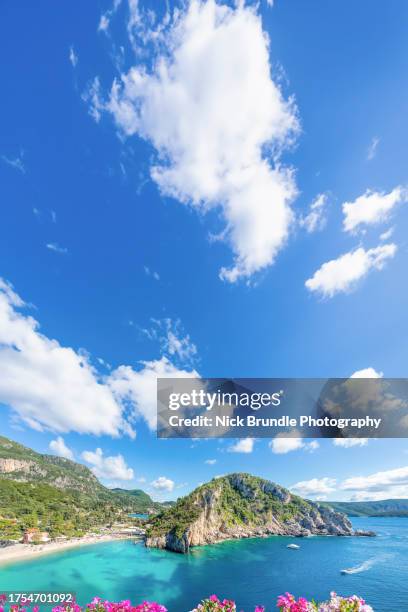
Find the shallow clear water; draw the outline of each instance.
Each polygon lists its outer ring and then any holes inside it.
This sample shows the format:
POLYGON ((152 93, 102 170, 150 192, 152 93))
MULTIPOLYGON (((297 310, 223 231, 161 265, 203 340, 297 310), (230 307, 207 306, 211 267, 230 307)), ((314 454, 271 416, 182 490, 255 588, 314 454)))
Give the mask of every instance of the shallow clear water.
POLYGON ((185 612, 192 609, 200 599, 213 593, 236 599, 239 610, 252 611, 256 603, 267 605, 268 612, 275 609, 277 595, 288 590, 298 595, 320 599, 326 598, 331 589, 345 595, 356 593, 366 598, 376 611, 383 612, 391 610, 408 611, 408 518, 353 519, 354 527, 372 529, 378 533, 377 538, 341 538, 315 537, 304 539, 295 539, 278 537, 236 541, 198 548, 188 555, 183 555, 145 548, 142 544, 119 541, 83 547, 0 568, 0 590, 48 590, 76 592, 78 601, 83 604, 96 595, 116 600, 129 598, 136 603, 144 599, 156 600, 166 605, 170 612, 185 612), (354 574, 341 575, 340 570, 346 568, 357 568, 354 574), (285 548, 289 542, 300 544, 299 551, 285 548))

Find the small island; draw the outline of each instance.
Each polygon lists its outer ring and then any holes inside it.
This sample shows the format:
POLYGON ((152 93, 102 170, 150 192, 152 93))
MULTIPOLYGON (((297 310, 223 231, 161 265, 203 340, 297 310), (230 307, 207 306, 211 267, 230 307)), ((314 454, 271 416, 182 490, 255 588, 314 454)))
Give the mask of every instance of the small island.
POLYGON ((265 537, 273 535, 304 537, 314 535, 335 536, 374 535, 368 532, 355 532, 349 520, 345 514, 294 495, 288 490, 273 482, 244 473, 235 473, 213 479, 197 488, 188 495, 178 500, 175 505, 152 518, 147 525, 145 543, 147 547, 159 548, 181 553, 187 553, 191 547, 220 542, 226 540, 254 537, 265 537))

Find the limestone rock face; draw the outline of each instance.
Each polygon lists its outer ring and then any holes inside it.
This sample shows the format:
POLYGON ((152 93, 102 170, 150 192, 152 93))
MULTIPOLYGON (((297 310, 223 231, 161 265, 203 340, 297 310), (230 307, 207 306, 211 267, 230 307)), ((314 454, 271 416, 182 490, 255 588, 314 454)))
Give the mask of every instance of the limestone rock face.
POLYGON ((147 528, 145 544, 150 547, 163 548, 177 552, 186 553, 190 547, 218 542, 229 539, 239 539, 249 537, 263 537, 273 535, 303 536, 318 535, 346 536, 353 535, 352 525, 346 516, 328 507, 324 507, 291 494, 288 490, 272 482, 246 474, 238 473, 215 479, 198 488, 186 497, 181 499, 171 508, 153 519, 147 528))

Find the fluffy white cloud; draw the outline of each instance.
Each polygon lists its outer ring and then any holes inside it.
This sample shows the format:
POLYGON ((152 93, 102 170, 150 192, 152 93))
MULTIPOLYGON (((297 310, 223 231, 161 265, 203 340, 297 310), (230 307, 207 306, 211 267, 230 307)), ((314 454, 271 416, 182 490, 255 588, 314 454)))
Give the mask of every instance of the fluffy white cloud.
MULTIPOLYGON (((118 436, 124 434, 134 437, 135 433, 130 423, 139 417, 143 418, 152 430, 156 424, 156 377, 199 377, 198 372, 179 369, 165 356, 156 361, 142 362, 138 371, 125 364, 102 376, 91 363, 88 356, 69 347, 64 346, 40 333, 37 320, 20 312, 26 306, 10 285, 0 278, 0 405, 9 406, 17 417, 33 428, 61 433, 72 431, 89 434, 118 436)), ((107 364, 99 359, 99 363, 107 364)))
POLYGON ((404 467, 375 473, 368 476, 359 476, 346 479, 341 485, 341 489, 347 491, 353 491, 358 493, 360 499, 379 499, 392 496, 408 497, 408 466, 404 467))
POLYGON ((325 477, 320 479, 316 478, 299 482, 290 487, 290 490, 294 493, 303 497, 322 498, 329 494, 333 493, 336 489, 336 479, 325 477))
POLYGON ((122 414, 123 408, 116 400, 110 388, 104 384, 85 355, 79 353, 70 348, 61 346, 57 341, 48 338, 39 332, 39 323, 34 319, 19 312, 26 305, 6 282, 0 278, 0 403, 11 407, 16 414, 28 425, 38 430, 46 429, 58 432, 66 432, 73 430, 84 433, 116 435, 133 432, 122 414))
POLYGON ((216 459, 207 459, 206 461, 205 459, 205 464, 210 465, 214 465, 218 462, 217 461, 216 459))
POLYGON ((361 446, 366 446, 368 442, 368 438, 336 438, 332 440, 334 445, 339 447, 348 448, 358 446, 363 447, 361 446))
POLYGON ((64 440, 60 435, 56 439, 51 441, 49 445, 50 450, 55 454, 61 457, 72 460, 74 459, 74 455, 72 451, 66 444, 64 440))
POLYGON ((122 402, 130 402, 136 415, 141 416, 152 430, 156 429, 157 417, 157 394, 156 390, 157 378, 172 378, 199 377, 199 375, 195 370, 191 371, 181 370, 177 368, 165 356, 158 360, 154 361, 142 362, 142 369, 138 371, 129 366, 120 366, 109 376, 108 383, 110 388, 118 400, 122 402))
POLYGON ((170 492, 173 491, 175 485, 174 481, 170 479, 163 476, 161 476, 155 480, 151 483, 154 489, 158 490, 159 491, 166 491, 170 492))
POLYGON ((227 448, 228 452, 239 453, 252 453, 254 445, 255 439, 251 438, 244 438, 237 441, 237 442, 227 448))
POLYGON ((282 434, 278 434, 276 437, 269 442, 269 446, 274 454, 286 454, 290 452, 302 449, 312 452, 318 448, 319 448, 319 444, 317 440, 314 440, 310 442, 307 442, 303 439, 299 437, 283 437, 282 434))
POLYGON ((374 368, 370 367, 354 372, 351 376, 351 378, 380 378, 384 377, 382 372, 377 372, 374 368))
POLYGON ((367 250, 362 247, 343 255, 338 258, 325 263, 305 282, 305 286, 311 291, 319 293, 325 297, 332 297, 337 293, 350 291, 355 286, 357 282, 363 278, 372 270, 382 270, 387 260, 393 257, 397 250, 396 245, 391 243, 367 250))
POLYGON ((325 227, 327 221, 326 212, 328 200, 327 194, 323 193, 319 194, 311 204, 308 214, 300 219, 300 225, 305 228, 308 233, 312 233, 316 231, 321 230, 325 227))
POLYGON ((353 232, 362 225, 373 225, 387 220, 391 212, 396 205, 407 200, 407 190, 399 186, 388 193, 382 192, 376 192, 368 190, 354 201, 350 202, 345 202, 342 207, 344 215, 343 227, 346 232, 353 232))
POLYGON ((99 478, 110 479, 125 481, 132 480, 134 477, 134 473, 133 469, 128 467, 122 455, 110 456, 105 457, 101 448, 97 448, 95 452, 91 451, 84 451, 81 456, 87 463, 91 465, 92 472, 99 478))
MULTIPOLYGON (((235 256, 233 265, 220 271, 221 278, 233 282, 242 277, 247 277, 271 264, 287 240, 293 217, 290 205, 297 192, 292 171, 283 167, 278 157, 291 142, 299 127, 293 101, 285 101, 277 84, 271 78, 268 39, 255 8, 239 3, 233 8, 208 0, 191 0, 185 10, 178 10, 152 32, 139 32, 140 37, 153 41, 159 51, 154 58, 153 71, 139 63, 114 82, 107 102, 101 99, 99 81, 95 80, 87 95, 91 113, 98 121, 103 110, 111 113, 122 133, 127 136, 138 135, 151 143, 157 152, 157 162, 151 169, 151 176, 163 193, 204 212, 215 208, 221 212, 226 227, 218 237, 230 243, 235 256)), ((134 1, 128 30, 133 44, 137 42, 137 29, 145 27, 145 21, 139 14, 134 1)))

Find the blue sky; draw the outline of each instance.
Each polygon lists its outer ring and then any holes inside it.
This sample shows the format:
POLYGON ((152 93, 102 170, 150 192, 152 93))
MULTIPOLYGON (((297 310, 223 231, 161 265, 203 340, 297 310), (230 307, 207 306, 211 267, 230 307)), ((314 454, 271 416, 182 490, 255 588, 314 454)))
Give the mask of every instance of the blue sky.
POLYGON ((318 449, 305 445, 278 453, 264 440, 232 449, 231 442, 155 440, 152 391, 156 373, 197 372, 205 376, 266 377, 345 377, 368 367, 389 377, 406 377, 408 293, 404 284, 407 265, 407 123, 406 26, 408 7, 404 2, 273 2, 238 6, 222 2, 162 3, 126 1, 54 5, 3 5, 0 24, 4 55, 0 165, 1 220, 0 277, 15 288, 0 287, 1 432, 40 451, 68 452, 94 469, 107 484, 144 488, 159 498, 173 498, 215 475, 242 469, 270 478, 308 495, 331 498, 408 496, 407 442, 379 440, 346 449, 322 440, 318 449), (357 484, 346 479, 364 476, 357 484))

